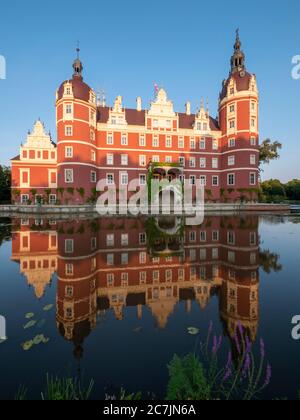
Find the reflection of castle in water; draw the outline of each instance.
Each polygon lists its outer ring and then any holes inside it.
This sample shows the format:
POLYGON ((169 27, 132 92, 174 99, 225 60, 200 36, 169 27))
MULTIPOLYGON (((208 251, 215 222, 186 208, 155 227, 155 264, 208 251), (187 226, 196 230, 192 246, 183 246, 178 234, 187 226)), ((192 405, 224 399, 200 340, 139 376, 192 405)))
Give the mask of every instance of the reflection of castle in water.
POLYGON ((259 311, 258 291, 259 285, 259 253, 258 216, 249 216, 241 218, 229 217, 207 217, 201 227, 183 227, 181 219, 170 218, 160 219, 141 219, 116 218, 87 221, 57 222, 45 220, 15 220, 12 259, 20 263, 20 270, 26 277, 29 285, 33 287, 37 297, 41 298, 54 273, 58 274, 57 295, 57 322, 60 333, 67 339, 75 343, 77 357, 81 355, 83 341, 96 326, 96 318, 112 310, 118 320, 122 320, 127 307, 136 307, 137 317, 142 318, 145 306, 150 309, 159 328, 165 328, 178 302, 185 301, 187 311, 191 310, 193 300, 204 310, 213 295, 219 298, 220 314, 227 334, 232 337, 239 321, 247 330, 253 342, 257 334, 259 311))

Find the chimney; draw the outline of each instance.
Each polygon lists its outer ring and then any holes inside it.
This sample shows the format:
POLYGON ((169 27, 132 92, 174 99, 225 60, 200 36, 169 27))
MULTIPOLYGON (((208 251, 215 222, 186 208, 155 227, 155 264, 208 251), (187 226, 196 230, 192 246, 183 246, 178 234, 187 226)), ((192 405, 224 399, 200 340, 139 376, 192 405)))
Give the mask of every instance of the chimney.
POLYGON ((191 103, 188 101, 185 106, 186 110, 186 115, 191 115, 191 103))
POLYGON ((137 111, 142 111, 142 99, 141 97, 137 97, 136 101, 137 105, 137 111))

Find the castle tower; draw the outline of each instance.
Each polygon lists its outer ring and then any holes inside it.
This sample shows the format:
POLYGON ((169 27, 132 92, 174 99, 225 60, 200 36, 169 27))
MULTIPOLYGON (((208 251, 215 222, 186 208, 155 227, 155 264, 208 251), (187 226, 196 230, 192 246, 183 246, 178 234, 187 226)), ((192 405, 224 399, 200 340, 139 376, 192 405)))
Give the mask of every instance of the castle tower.
POLYGON ((259 96, 256 79, 256 75, 247 73, 245 55, 241 48, 242 47, 238 29, 234 46, 234 52, 231 58, 231 69, 228 79, 223 82, 223 86, 219 100, 219 121, 221 133, 222 165, 222 184, 225 190, 229 190, 230 199, 238 198, 243 200, 243 198, 251 199, 255 200, 257 196, 255 191, 258 187, 259 167, 259 96))
POLYGON ((79 204, 85 203, 91 197, 93 189, 95 189, 98 178, 97 167, 96 126, 97 113, 96 94, 83 80, 83 66, 79 56, 79 48, 77 48, 77 57, 73 64, 74 73, 72 79, 63 82, 57 92, 56 107, 57 140, 58 150, 58 185, 60 189, 60 195, 58 199, 62 204, 66 204, 70 203, 79 204))

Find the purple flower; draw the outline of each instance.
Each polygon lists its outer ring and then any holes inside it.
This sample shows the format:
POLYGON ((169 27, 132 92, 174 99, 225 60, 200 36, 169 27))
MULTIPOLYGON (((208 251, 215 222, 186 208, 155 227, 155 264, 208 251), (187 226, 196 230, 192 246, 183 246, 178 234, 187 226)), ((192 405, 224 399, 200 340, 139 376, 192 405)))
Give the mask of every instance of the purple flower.
POLYGON ((244 332, 243 327, 241 323, 241 321, 239 321, 237 325, 238 329, 238 330, 240 333, 241 337, 242 337, 244 332))
POLYGON ((272 368, 270 364, 267 365, 266 376, 264 384, 264 387, 267 387, 270 383, 272 376, 272 368))
POLYGON ((234 337, 234 339, 236 346, 237 349, 239 354, 241 354, 241 350, 239 340, 237 334, 235 334, 234 337))
POLYGON ((231 350, 228 354, 228 359, 226 367, 226 370, 230 369, 232 365, 232 354, 231 350))
POLYGON ((261 339, 260 342, 260 350, 261 358, 264 359, 265 357, 265 345, 263 339, 261 339))
POLYGON ((218 337, 214 336, 213 340, 213 344, 212 353, 215 355, 216 354, 218 350, 218 345, 217 338, 218 337))
POLYGON ((243 369, 242 374, 243 377, 245 377, 249 370, 251 366, 251 361, 250 356, 251 355, 247 354, 245 360, 243 369))
POLYGON ((246 352, 247 354, 251 353, 252 348, 252 344, 248 336, 246 336, 246 352))
POLYGON ((224 376, 223 381, 224 382, 228 381, 232 375, 232 369, 230 368, 228 369, 227 369, 224 376))

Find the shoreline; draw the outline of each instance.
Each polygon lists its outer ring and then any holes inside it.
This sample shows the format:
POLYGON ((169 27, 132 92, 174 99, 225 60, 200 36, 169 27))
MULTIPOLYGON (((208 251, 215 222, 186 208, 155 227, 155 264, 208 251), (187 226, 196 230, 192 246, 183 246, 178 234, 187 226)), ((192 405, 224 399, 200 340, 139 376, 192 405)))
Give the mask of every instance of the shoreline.
MULTIPOLYGON (((126 217, 128 216, 137 217, 128 211, 127 214, 108 214, 104 216, 99 214, 98 213, 95 205, 78 205, 52 206, 46 205, 40 206, 34 205, 30 206, 14 205, 0 205, 0 217, 21 216, 48 216, 80 216, 80 215, 93 217, 97 216, 102 217, 126 217)), ((204 214, 232 214, 249 213, 274 214, 279 213, 288 215, 293 213, 290 205, 281 204, 248 204, 232 203, 228 204, 222 203, 216 204, 206 204, 204 207, 204 214)), ((141 214, 138 216, 168 216, 170 215, 158 214, 151 214, 150 212, 147 214, 141 214)), ((181 216, 172 212, 170 216, 181 216)), ((185 216, 190 217, 190 215, 184 214, 182 215, 185 216)))

